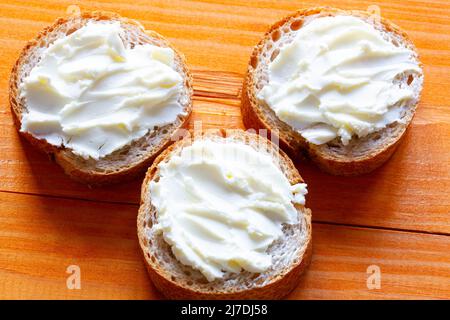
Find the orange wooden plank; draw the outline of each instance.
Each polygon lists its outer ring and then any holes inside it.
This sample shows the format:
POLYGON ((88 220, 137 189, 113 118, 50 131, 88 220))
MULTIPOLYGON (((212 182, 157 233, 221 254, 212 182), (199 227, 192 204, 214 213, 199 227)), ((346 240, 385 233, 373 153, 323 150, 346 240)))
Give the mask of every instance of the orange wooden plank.
POLYGON ((450 160, 450 149, 445 147, 441 149, 436 146, 450 146, 450 124, 419 124, 417 120, 409 131, 405 140, 389 162, 371 174, 352 178, 344 178, 332 176, 320 172, 311 164, 299 164, 298 168, 309 186, 308 205, 312 208, 314 220, 360 225, 375 226, 443 233, 450 234, 450 160))
POLYGON ((288 0, 278 1, 267 0, 263 1, 254 0, 190 1, 184 0, 166 1, 162 0, 152 1, 142 0, 130 2, 118 1, 98 1, 48 0, 44 2, 37 0, 10 0, 1 5, 4 24, 10 27, 1 31, 0 36, 6 33, 9 39, 18 34, 24 41, 34 36, 35 32, 64 13, 69 5, 77 4, 83 10, 110 10, 141 21, 145 27, 152 29, 165 35, 181 50, 185 53, 191 65, 200 66, 210 70, 229 71, 243 73, 252 47, 272 23, 295 10, 301 8, 327 5, 340 7, 344 9, 355 9, 366 10, 368 6, 376 4, 380 7, 382 15, 403 27, 420 48, 432 50, 433 60, 424 59, 426 63, 435 61, 438 54, 448 67, 449 57, 444 52, 437 50, 444 47, 448 48, 448 37, 450 4, 446 0, 432 1, 408 1, 400 0, 369 1, 347 0, 338 2, 329 0, 296 2, 288 0))
POLYGON ((450 243, 448 236, 443 236, 351 227, 322 224, 313 224, 313 243, 314 249, 311 267, 298 287, 288 298, 293 299, 425 299, 448 299, 450 292, 450 260, 448 255, 450 243), (376 266, 380 268, 380 289, 367 290, 368 266, 376 266))
POLYGON ((57 299, 70 298, 153 298, 158 296, 147 277, 138 247, 136 232, 136 219, 137 207, 133 205, 101 204, 87 201, 62 200, 23 195, 0 193, 2 205, 0 212, 1 229, 0 234, 0 298, 53 298, 57 299), (81 290, 68 290, 66 284, 66 268, 71 265, 78 265, 81 269, 81 290))
MULTIPOLYGON (((111 299, 134 298, 138 299, 161 298, 152 285, 147 276, 136 237, 136 221, 137 205, 122 205, 75 200, 68 200, 0 192, 0 225, 0 299, 32 298, 64 299, 68 298, 111 299), (79 265, 81 272, 81 290, 69 290, 66 286, 66 268, 70 265, 79 265)), ((288 298, 336 299, 341 298, 355 299, 366 298, 450 298, 450 237, 415 233, 378 230, 321 224, 313 224, 313 260, 310 268, 299 286, 288 298), (381 268, 381 289, 367 289, 367 267, 375 264, 381 268)))

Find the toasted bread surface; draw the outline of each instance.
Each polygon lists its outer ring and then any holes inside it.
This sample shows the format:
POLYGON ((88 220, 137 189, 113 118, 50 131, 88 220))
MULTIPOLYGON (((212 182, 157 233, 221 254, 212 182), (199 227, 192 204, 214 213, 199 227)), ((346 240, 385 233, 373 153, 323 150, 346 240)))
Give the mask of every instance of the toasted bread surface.
POLYGON ((410 74, 402 75, 401 81, 406 85, 412 86, 417 95, 417 99, 412 99, 403 111, 401 122, 393 122, 380 131, 374 132, 363 138, 353 138, 348 145, 343 145, 341 141, 337 138, 325 144, 317 145, 310 143, 295 130, 277 117, 273 110, 266 104, 257 99, 257 93, 268 81, 267 71, 268 65, 277 55, 281 46, 292 41, 296 31, 311 19, 327 16, 350 15, 360 18, 372 24, 387 39, 397 46, 403 46, 411 50, 414 54, 412 58, 421 66, 416 49, 406 34, 391 22, 382 18, 371 16, 368 12, 360 11, 348 11, 325 7, 318 7, 304 10, 300 10, 276 23, 272 26, 252 52, 242 90, 242 113, 244 125, 248 128, 267 129, 270 133, 279 137, 281 147, 294 159, 310 158, 314 162, 323 170, 334 175, 357 175, 369 172, 377 168, 391 157, 404 135, 413 118, 419 99, 423 81, 423 74, 417 76, 410 74))
POLYGON ((28 42, 22 51, 12 70, 9 85, 9 98, 12 113, 16 127, 20 131, 22 115, 27 112, 26 98, 20 97, 20 83, 40 60, 40 52, 59 38, 74 32, 85 25, 90 21, 119 21, 124 32, 121 35, 122 40, 128 45, 150 44, 162 47, 169 47, 175 51, 176 70, 184 80, 183 90, 180 99, 185 115, 178 117, 174 123, 150 130, 145 136, 118 150, 98 160, 92 159, 86 159, 73 153, 71 149, 52 145, 43 139, 38 139, 28 132, 20 132, 32 145, 48 154, 50 158, 60 165, 68 175, 74 179, 93 186, 108 184, 131 179, 145 171, 161 151, 172 143, 172 137, 176 135, 179 129, 185 127, 192 110, 192 79, 185 62, 184 56, 175 49, 160 35, 152 31, 147 31, 136 21, 122 17, 117 14, 108 12, 95 11, 87 12, 59 19, 39 33, 35 39, 28 42))
MULTIPOLYGON (((311 211, 303 206, 295 205, 301 219, 299 225, 289 226, 284 226, 283 231, 285 235, 282 242, 273 244, 268 250, 274 261, 273 267, 264 273, 256 274, 244 271, 238 274, 226 274, 224 279, 217 279, 209 283, 200 272, 182 264, 177 260, 161 234, 152 233, 151 227, 157 222, 158 214, 152 204, 151 195, 149 191, 149 183, 153 180, 158 179, 158 164, 170 159, 171 155, 179 153, 183 147, 189 146, 194 139, 186 138, 169 147, 157 158, 149 169, 142 185, 140 207, 137 221, 138 237, 149 275, 156 288, 168 298, 173 299, 278 299, 283 297, 293 290, 298 284, 301 275, 310 263, 312 251, 311 216, 311 211), (287 253, 296 255, 289 263, 282 264, 287 253)), ((230 141, 244 143, 258 150, 263 149, 272 152, 280 152, 279 166, 291 184, 303 182, 302 178, 287 155, 271 143, 259 143, 263 138, 255 134, 247 133, 241 130, 218 130, 202 138, 226 143, 230 141)))

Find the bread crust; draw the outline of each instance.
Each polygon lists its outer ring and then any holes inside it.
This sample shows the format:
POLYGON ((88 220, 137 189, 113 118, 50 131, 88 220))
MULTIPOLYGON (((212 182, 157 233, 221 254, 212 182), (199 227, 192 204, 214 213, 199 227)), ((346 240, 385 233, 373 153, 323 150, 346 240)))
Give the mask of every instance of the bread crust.
MULTIPOLYGON (((377 168, 387 161, 392 155, 405 135, 406 131, 412 120, 417 104, 412 107, 411 113, 405 117, 406 123, 393 123, 395 135, 386 140, 383 146, 372 150, 366 155, 357 157, 345 156, 337 156, 328 152, 322 147, 309 143, 295 130, 279 119, 271 109, 267 107, 265 111, 256 98, 255 86, 257 81, 255 71, 260 55, 263 51, 266 43, 275 31, 292 23, 296 24, 296 28, 301 28, 304 19, 315 15, 324 16, 335 16, 341 14, 350 15, 367 19, 371 16, 368 12, 360 11, 343 10, 327 7, 318 7, 298 11, 284 18, 273 25, 254 49, 252 53, 243 85, 241 98, 242 102, 241 107, 243 122, 246 128, 265 129, 271 134, 278 136, 282 148, 294 159, 300 159, 309 158, 320 168, 324 171, 334 175, 352 176, 370 172, 377 168)), ((418 56, 417 51, 406 33, 388 20, 380 18, 379 22, 384 31, 394 34, 400 38, 402 42, 418 56)), ((417 59, 418 63, 422 67, 421 62, 417 59)))
MULTIPOLYGON (((151 206, 151 201, 148 188, 149 184, 154 178, 158 170, 158 164, 170 158, 172 152, 191 143, 187 138, 172 145, 159 155, 152 165, 148 170, 141 189, 141 199, 137 222, 138 236, 141 249, 144 255, 145 263, 150 278, 157 289, 170 299, 229 299, 233 300, 238 299, 281 299, 297 287, 301 274, 305 272, 311 261, 312 251, 311 210, 304 208, 305 220, 307 224, 307 238, 305 246, 305 250, 301 252, 297 262, 291 265, 289 270, 284 274, 278 275, 272 279, 269 283, 263 286, 250 289, 230 292, 202 291, 194 290, 188 286, 175 282, 170 273, 163 269, 156 259, 150 254, 146 245, 148 240, 145 233, 146 219, 151 206)), ((246 140, 265 139, 257 135, 245 132, 241 130, 218 130, 212 135, 217 135, 223 137, 238 137, 246 140)), ((290 184, 300 183, 304 181, 290 159, 282 150, 277 148, 280 153, 280 160, 289 166, 290 184)), ((270 142, 269 148, 275 148, 270 142)))
MULTIPOLYGON (((174 48, 164 37, 153 31, 145 30, 140 23, 134 20, 122 17, 116 13, 101 11, 92 11, 56 19, 54 23, 44 29, 32 40, 27 43, 23 49, 12 70, 9 82, 9 100, 15 126, 21 135, 35 147, 48 155, 51 160, 59 164, 70 177, 77 181, 89 184, 91 186, 100 186, 129 180, 143 173, 163 150, 173 142, 172 137, 177 136, 179 130, 186 127, 192 111, 192 98, 193 92, 192 77, 187 67, 184 55, 174 48), (87 22, 93 20, 100 21, 111 20, 118 21, 123 25, 137 27, 141 33, 159 44, 174 50, 176 59, 180 66, 185 80, 188 101, 185 107, 186 116, 181 117, 178 125, 168 129, 169 133, 162 137, 159 145, 139 159, 127 165, 120 166, 112 164, 110 170, 103 168, 98 170, 92 165, 83 167, 81 157, 74 154, 70 149, 49 144, 46 140, 36 138, 32 134, 20 131, 22 115, 26 110, 19 96, 20 73, 25 64, 27 64, 31 52, 44 42, 54 30, 63 25, 77 21, 78 27, 73 27, 69 32, 75 31, 87 22)), ((146 136, 140 139, 150 139, 146 136)), ((120 153, 122 149, 114 152, 120 153)))

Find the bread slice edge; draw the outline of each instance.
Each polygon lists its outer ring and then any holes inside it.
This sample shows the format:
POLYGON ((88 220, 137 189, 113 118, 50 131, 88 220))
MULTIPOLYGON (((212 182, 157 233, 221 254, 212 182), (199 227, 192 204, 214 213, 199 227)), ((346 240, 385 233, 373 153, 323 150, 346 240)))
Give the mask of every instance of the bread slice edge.
MULTIPOLYGON (((138 236, 141 249, 144 256, 146 267, 151 280, 157 289, 166 297, 170 299, 279 299, 285 296, 297 287, 302 275, 311 261, 312 249, 311 211, 305 207, 298 213, 304 216, 307 233, 305 242, 298 252, 297 262, 291 265, 289 270, 283 270, 276 276, 263 286, 244 290, 230 290, 225 292, 217 290, 204 290, 194 289, 193 286, 186 285, 186 281, 179 281, 173 277, 171 273, 163 269, 155 256, 155 253, 149 251, 148 239, 146 231, 150 214, 156 214, 152 207, 148 188, 149 184, 157 174, 157 167, 159 163, 167 160, 173 152, 192 143, 191 139, 185 139, 174 144, 161 153, 148 171, 142 185, 141 194, 141 199, 137 222, 138 236)), ((214 137, 231 138, 235 138, 247 141, 247 139, 264 139, 255 134, 247 133, 241 130, 218 130, 213 133, 208 133, 214 137)), ((286 161, 289 167, 295 169, 290 180, 291 184, 303 182, 303 180, 291 161, 282 150, 277 149, 280 153, 281 161, 286 161)), ((270 142, 270 148, 274 147, 270 142)))
MULTIPOLYGON (((392 155, 405 135, 406 130, 412 121, 420 96, 419 90, 417 99, 405 114, 404 124, 397 122, 371 135, 365 139, 374 139, 376 147, 366 151, 360 156, 345 156, 333 153, 328 144, 317 146, 308 142, 295 130, 278 118, 270 107, 261 105, 256 97, 256 70, 261 55, 267 42, 271 40, 273 36, 279 33, 281 28, 293 27, 294 31, 302 27, 304 20, 316 16, 352 15, 367 20, 372 16, 367 12, 351 10, 343 10, 327 7, 317 7, 298 11, 273 24, 252 52, 243 85, 241 98, 242 102, 241 107, 243 121, 246 128, 265 129, 278 137, 281 147, 295 160, 309 158, 324 171, 334 175, 352 176, 370 172, 377 168, 387 161, 392 155)), ((378 27, 382 27, 384 32, 391 34, 401 41, 407 47, 412 50, 419 65, 422 68, 416 48, 404 31, 386 19, 380 18, 378 27)), ((421 91, 423 77, 423 73, 418 81, 418 86, 421 91)), ((352 139, 356 145, 359 139, 352 139)))
POLYGON ((193 92, 192 77, 187 67, 184 56, 167 41, 164 37, 153 31, 145 30, 140 23, 134 20, 122 17, 115 13, 103 11, 92 11, 57 19, 54 23, 43 29, 34 39, 29 41, 22 50, 19 57, 13 67, 9 82, 9 96, 10 106, 15 126, 21 135, 36 148, 47 154, 51 160, 59 164, 68 175, 75 180, 94 186, 100 186, 129 180, 144 172, 151 164, 158 154, 173 142, 179 131, 185 128, 192 111, 192 98, 193 92), (19 85, 22 81, 21 76, 26 68, 32 69, 37 62, 31 67, 27 65, 39 49, 47 46, 57 39, 53 38, 59 29, 70 33, 85 25, 89 21, 119 21, 127 31, 134 32, 133 37, 138 41, 168 47, 174 50, 178 72, 183 76, 184 82, 183 87, 186 103, 183 107, 186 115, 177 118, 175 123, 164 126, 155 130, 151 130, 143 137, 97 161, 93 159, 85 159, 73 153, 70 149, 49 144, 46 140, 37 138, 27 132, 20 132, 22 114, 26 109, 25 100, 19 97, 19 85))

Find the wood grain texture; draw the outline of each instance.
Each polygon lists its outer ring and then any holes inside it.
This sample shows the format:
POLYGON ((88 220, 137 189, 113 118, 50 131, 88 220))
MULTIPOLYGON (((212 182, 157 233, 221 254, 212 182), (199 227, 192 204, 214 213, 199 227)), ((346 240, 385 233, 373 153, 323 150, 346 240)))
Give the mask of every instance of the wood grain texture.
MULTIPOLYGON (((194 76, 194 110, 190 126, 201 120, 204 128, 242 128, 239 92, 251 50, 271 24, 296 9, 320 5, 336 5, 335 1, 278 1, 260 0, 151 1, 147 0, 124 1, 9 0, 0 2, 0 158, 0 298, 160 298, 146 277, 137 244, 134 225, 139 197, 140 180, 109 188, 92 189, 72 181, 62 173, 61 169, 20 139, 13 126, 8 103, 7 82, 11 68, 25 42, 57 17, 63 15, 69 5, 78 4, 82 10, 110 10, 138 20, 147 28, 161 33, 185 54, 194 76), (67 290, 65 286, 65 268, 72 263, 79 264, 84 272, 84 288, 80 291, 67 290)), ((368 1, 346 0, 338 3, 341 9, 365 9, 370 5, 380 5, 382 15, 405 29, 418 48, 425 70, 425 83, 421 103, 405 140, 388 163, 371 174, 354 178, 333 177, 322 173, 310 163, 299 163, 298 168, 309 186, 308 205, 313 211, 315 250, 311 269, 291 298, 450 298, 449 238, 450 232, 450 54, 450 4, 445 0, 421 1, 368 1), (384 281, 381 290, 367 290, 365 270, 369 264, 380 264, 384 281)))
MULTIPOLYGON (((0 215, 0 280, 0 298, 44 298, 53 299, 76 298, 124 298, 147 299, 162 298, 155 290, 147 276, 136 237, 136 223, 137 205, 115 204, 53 198, 29 195, 0 193, 2 208, 0 215), (66 286, 66 268, 70 265, 79 265, 81 272, 81 290, 68 290, 66 286)), ((319 224, 314 224, 313 229, 314 242, 312 263, 300 285, 288 298, 340 299, 375 298, 450 298, 450 237, 444 236, 319 224), (381 270, 381 290, 367 290, 367 268, 371 265, 378 265, 381 270)))

